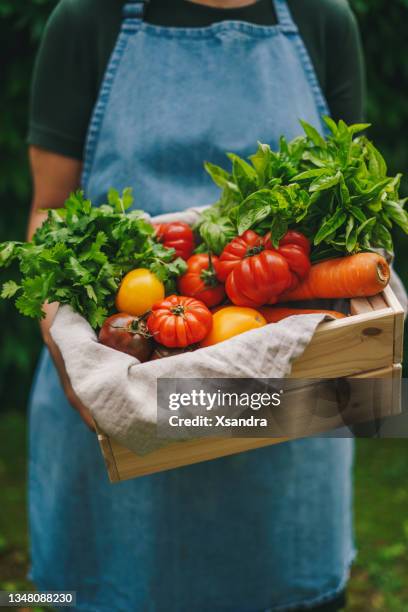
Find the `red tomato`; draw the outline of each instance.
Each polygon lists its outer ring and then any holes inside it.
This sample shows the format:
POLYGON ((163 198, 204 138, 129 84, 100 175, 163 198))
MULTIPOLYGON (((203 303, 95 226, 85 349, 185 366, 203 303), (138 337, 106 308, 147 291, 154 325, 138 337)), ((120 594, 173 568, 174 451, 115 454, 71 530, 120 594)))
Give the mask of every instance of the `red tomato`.
MULTIPOLYGON (((310 245, 310 241, 301 233, 293 230, 289 230, 283 237, 279 242, 279 248, 286 245, 296 245, 300 247, 306 254, 306 255, 310 255, 311 246, 310 245)), ((264 238, 264 244, 266 249, 274 248, 272 244, 271 238, 271 234, 269 231, 264 238)))
POLYGON ((166 247, 175 249, 175 257, 180 257, 186 260, 191 256, 195 247, 194 235, 190 226, 186 223, 177 220, 176 222, 153 224, 156 231, 156 239, 166 247))
POLYGON ((277 252, 285 258, 292 274, 292 280, 289 290, 296 288, 300 281, 304 279, 309 272, 311 265, 309 257, 301 247, 296 244, 286 244, 278 248, 277 252))
POLYGON ((178 281, 178 286, 179 292, 183 295, 197 298, 203 302, 209 307, 217 306, 225 297, 225 290, 223 285, 218 282, 217 277, 218 264, 219 262, 218 257, 204 253, 194 255, 187 260, 187 271, 178 281))
POLYGON ((153 340, 147 330, 144 318, 139 318, 123 313, 118 313, 106 319, 99 333, 99 342, 109 347, 136 357, 139 361, 144 362, 150 359, 153 351, 153 340))
POLYGON ((247 230, 242 235, 235 238, 225 247, 219 259, 219 263, 218 267, 217 276, 220 281, 225 282, 229 274, 242 259, 258 253, 264 249, 263 240, 258 234, 251 230, 247 230))
POLYGON ((172 295, 153 305, 152 311, 147 320, 147 325, 150 332, 157 342, 167 347, 184 347, 201 341, 209 332, 212 326, 212 314, 204 303, 191 297, 172 295))
POLYGON ((288 264, 285 258, 276 251, 268 250, 264 250, 258 254, 251 256, 245 258, 237 264, 228 276, 226 283, 226 292, 230 300, 236 305, 250 307, 257 307, 267 303, 275 303, 279 295, 285 291, 287 287, 291 287, 292 277, 288 264))
POLYGON ((263 252, 275 253, 284 258, 288 265, 290 279, 288 283, 289 290, 295 288, 307 275, 310 269, 309 255, 310 251, 310 244, 308 240, 302 233, 289 230, 281 240, 277 249, 273 247, 270 232, 262 237, 252 230, 248 230, 241 235, 231 241, 225 248, 220 257, 218 269, 218 279, 227 281, 226 286, 227 295, 235 304, 246 306, 258 306, 265 303, 275 303, 283 281, 278 272, 274 275, 275 281, 271 278, 257 281, 255 277, 251 288, 249 282, 249 273, 248 266, 244 266, 243 262, 254 258, 254 262, 250 264, 250 268, 258 268, 261 261, 262 263, 261 270, 265 271, 266 261, 265 257, 260 257, 263 252), (230 279, 230 274, 239 267, 247 270, 245 282, 241 279, 238 283, 238 277, 242 276, 241 272, 230 279), (268 291, 271 295, 270 300, 263 301, 268 291), (269 283, 269 285, 262 286, 262 283, 269 283))

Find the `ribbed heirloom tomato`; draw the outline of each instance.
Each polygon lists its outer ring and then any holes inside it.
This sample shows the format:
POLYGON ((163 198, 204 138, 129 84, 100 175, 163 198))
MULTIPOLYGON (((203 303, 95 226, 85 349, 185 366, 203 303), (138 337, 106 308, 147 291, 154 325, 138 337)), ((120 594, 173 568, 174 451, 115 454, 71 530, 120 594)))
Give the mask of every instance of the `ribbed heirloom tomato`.
POLYGON ((187 223, 179 221, 158 224, 154 224, 156 239, 166 247, 175 249, 175 257, 180 257, 186 260, 191 256, 195 247, 195 243, 193 231, 187 223))
POLYGON ((269 233, 264 238, 252 230, 248 230, 228 243, 221 255, 218 266, 218 279, 226 281, 226 292, 231 301, 236 305, 250 307, 257 307, 267 303, 276 303, 280 294, 295 287, 307 274, 310 268, 309 254, 310 248, 308 240, 301 234, 297 232, 288 232, 280 242, 278 249, 273 248, 269 233))
POLYGON ((212 314, 204 303, 191 297, 172 295, 153 305, 152 311, 147 320, 147 325, 150 332, 157 342, 167 347, 183 347, 200 342, 210 331, 212 324, 212 314))
POLYGON ((203 253, 194 255, 187 260, 187 271, 178 281, 178 286, 179 292, 183 295, 197 298, 203 302, 209 307, 217 306, 225 297, 225 290, 223 285, 218 282, 216 274, 218 269, 218 258, 210 254, 203 253))
MULTIPOLYGON (((290 229, 280 241, 277 252, 285 258, 289 265, 292 276, 291 284, 289 290, 296 288, 299 283, 306 277, 309 272, 311 265, 309 256, 310 254, 310 242, 304 235, 290 229)), ((266 249, 273 249, 270 232, 264 236, 263 243, 266 249)))

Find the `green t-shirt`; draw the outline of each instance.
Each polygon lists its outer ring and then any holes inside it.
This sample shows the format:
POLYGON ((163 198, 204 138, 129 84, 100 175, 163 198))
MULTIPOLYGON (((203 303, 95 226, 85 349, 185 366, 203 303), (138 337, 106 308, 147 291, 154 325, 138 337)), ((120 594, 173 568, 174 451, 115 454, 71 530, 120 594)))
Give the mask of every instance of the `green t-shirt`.
MULTIPOLYGON (((108 61, 118 35, 122 18, 123 0, 60 0, 48 21, 36 62, 33 80, 28 139, 28 143, 65 156, 81 159, 89 122, 108 61)), ((346 0, 287 0, 293 16, 299 28, 333 117, 348 122, 361 121, 363 112, 364 68, 358 29, 355 18, 346 0)), ((228 19, 251 22, 261 25, 272 25, 277 23, 272 0, 261 0, 244 8, 225 9, 213 8, 186 0, 150 0, 144 19, 149 23, 170 27, 202 27, 228 19)))

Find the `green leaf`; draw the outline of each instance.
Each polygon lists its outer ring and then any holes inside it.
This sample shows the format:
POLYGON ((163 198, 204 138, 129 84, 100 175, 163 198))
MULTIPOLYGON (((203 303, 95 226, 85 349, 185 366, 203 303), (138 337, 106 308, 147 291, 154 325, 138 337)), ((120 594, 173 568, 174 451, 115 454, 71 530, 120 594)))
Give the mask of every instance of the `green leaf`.
POLYGON ((331 170, 326 168, 316 168, 314 169, 305 171, 301 173, 294 176, 292 180, 295 181, 301 181, 306 180, 312 178, 320 177, 326 175, 331 175, 331 170))
POLYGON ((269 180, 271 180, 270 172, 272 163, 277 161, 277 155, 271 151, 270 146, 259 142, 257 152, 251 156, 249 158, 255 169, 258 175, 259 181, 258 180, 259 186, 263 185, 269 180))
POLYGON ((300 122, 308 138, 317 146, 322 148, 326 148, 326 142, 324 138, 320 134, 312 125, 304 121, 300 120, 300 122))
POLYGON ((365 139, 365 146, 367 154, 368 160, 368 168, 371 174, 376 177, 385 177, 387 172, 387 166, 385 161, 383 157, 376 147, 369 141, 365 139))
POLYGON ((324 115, 322 116, 323 120, 329 129, 333 136, 337 136, 338 132, 338 128, 336 123, 330 116, 324 115))
POLYGON ((346 248, 349 253, 353 252, 356 247, 357 241, 357 229, 355 223, 354 217, 350 216, 347 221, 346 232, 345 236, 346 238, 346 248))
POLYGON ((351 214, 361 223, 364 223, 367 219, 366 215, 364 213, 361 209, 356 206, 350 206, 349 211, 350 209, 351 214))
POLYGON ((314 240, 314 244, 318 245, 326 238, 332 234, 340 227, 344 224, 347 218, 347 214, 340 208, 335 211, 335 213, 324 222, 316 234, 314 240))
POLYGON ((391 253, 393 252, 393 244, 392 237, 388 229, 384 225, 380 223, 376 223, 373 229, 372 233, 372 237, 375 247, 383 248, 387 251, 391 253))
POLYGON ((6 299, 11 298, 20 290, 21 286, 19 285, 14 281, 11 280, 4 283, 2 289, 1 294, 1 298, 6 299))
POLYGON ((272 239, 272 243, 275 248, 279 247, 279 243, 288 230, 288 224, 286 220, 277 216, 275 216, 272 221, 270 228, 271 235, 272 239))
POLYGON ((330 175, 326 176, 324 175, 316 179, 310 186, 309 190, 311 193, 318 192, 329 189, 339 184, 341 178, 341 174, 339 171, 334 175, 330 175))
POLYGON ((358 123, 348 126, 349 133, 354 136, 354 135, 358 133, 366 130, 371 127, 371 124, 367 123, 358 123))
POLYGON ((228 153, 228 156, 233 163, 232 173, 236 185, 244 198, 257 188, 259 184, 258 181, 258 176, 256 170, 244 160, 238 156, 232 153, 228 153))
POLYGON ((375 225, 377 221, 375 217, 372 217, 368 219, 358 227, 357 231, 357 235, 359 238, 362 233, 369 234, 370 234, 372 229, 375 225))
POLYGON ((408 235, 408 214, 402 207, 398 202, 390 201, 385 201, 383 205, 385 211, 390 219, 391 219, 408 235))
POLYGON ((210 176, 214 182, 218 187, 223 188, 230 184, 231 180, 231 176, 227 171, 220 167, 209 162, 205 162, 204 167, 206 171, 210 176))
POLYGON ((237 222, 237 226, 238 234, 241 234, 255 225, 260 221, 261 221, 270 215, 271 211, 271 206, 267 204, 259 204, 254 206, 247 210, 242 216, 238 217, 237 222))
POLYGON ((117 213, 123 213, 132 206, 133 202, 132 188, 128 187, 123 190, 121 197, 118 192, 115 188, 110 188, 108 192, 108 201, 109 205, 113 207, 117 213))
POLYGON ((203 222, 200 226, 200 233, 204 242, 214 254, 219 255, 228 243, 237 233, 236 229, 229 217, 218 217, 216 220, 208 219, 203 222))
POLYGON ((9 241, 0 245, 0 267, 5 267, 9 265, 13 260, 17 256, 18 248, 22 243, 14 242, 9 241))

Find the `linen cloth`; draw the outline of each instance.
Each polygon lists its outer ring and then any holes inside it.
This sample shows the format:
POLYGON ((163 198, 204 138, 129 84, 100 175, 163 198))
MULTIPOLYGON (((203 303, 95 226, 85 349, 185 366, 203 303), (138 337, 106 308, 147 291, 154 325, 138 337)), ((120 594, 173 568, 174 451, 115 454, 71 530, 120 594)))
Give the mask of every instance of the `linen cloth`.
POLYGON ((142 455, 166 445, 166 441, 157 437, 156 431, 157 411, 157 378, 284 378, 290 373, 292 361, 300 356, 312 338, 316 328, 326 315, 320 314, 295 316, 280 322, 243 333, 217 345, 158 360, 142 363, 135 358, 98 343, 95 333, 83 317, 76 313, 68 306, 62 306, 59 311, 50 333, 61 350, 73 388, 83 403, 88 407, 101 429, 110 436, 136 453, 142 455))

